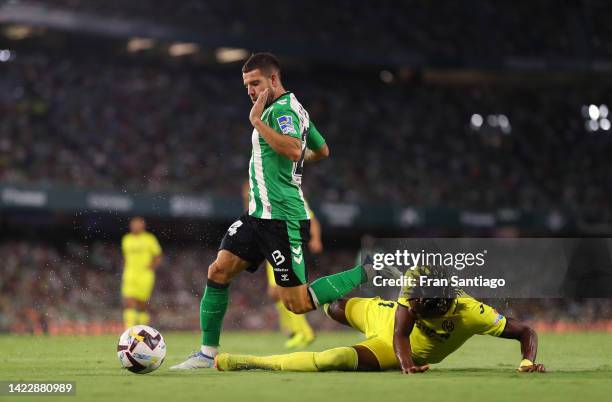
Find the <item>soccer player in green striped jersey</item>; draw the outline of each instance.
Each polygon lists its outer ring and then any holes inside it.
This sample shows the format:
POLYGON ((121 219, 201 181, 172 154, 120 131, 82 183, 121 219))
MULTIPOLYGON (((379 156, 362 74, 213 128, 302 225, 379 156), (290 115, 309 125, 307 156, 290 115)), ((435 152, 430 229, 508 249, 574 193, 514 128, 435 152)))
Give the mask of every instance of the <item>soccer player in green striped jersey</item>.
MULTIPOLYGON (((249 116, 253 129, 251 136, 252 150, 249 166, 249 210, 230 226, 222 240, 216 260, 209 266, 207 283, 200 306, 200 318, 202 334, 201 349, 182 363, 171 367, 177 371, 212 367, 218 348, 222 323, 228 304, 228 288, 231 281, 237 274, 245 270, 254 272, 265 259, 272 265, 280 299, 287 309, 297 314, 305 313, 341 297, 378 274, 369 264, 360 264, 349 270, 308 282, 304 253, 309 239, 310 218, 302 192, 301 185, 305 162, 317 161, 329 156, 329 149, 324 139, 310 119, 309 114, 292 92, 286 90, 281 81, 281 69, 278 59, 270 53, 259 53, 251 56, 245 63, 242 70, 243 82, 253 103, 249 116)), ((402 275, 390 271, 388 275, 402 275)))

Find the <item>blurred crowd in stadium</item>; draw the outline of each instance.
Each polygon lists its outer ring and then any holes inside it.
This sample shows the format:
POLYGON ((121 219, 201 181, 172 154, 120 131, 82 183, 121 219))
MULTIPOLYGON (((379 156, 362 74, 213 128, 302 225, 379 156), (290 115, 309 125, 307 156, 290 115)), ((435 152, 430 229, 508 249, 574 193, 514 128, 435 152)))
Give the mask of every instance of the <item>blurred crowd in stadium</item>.
MULTIPOLYGON (((306 107, 331 147, 330 159, 306 167, 305 194, 311 200, 484 210, 507 208, 555 211, 601 223, 612 223, 612 198, 610 85, 579 74, 572 76, 570 69, 612 56, 612 3, 603 0, 545 1, 524 2, 472 0, 459 2, 403 1, 384 0, 376 2, 269 1, 265 9, 254 1, 164 1, 0 0, 0 5, 46 5, 78 12, 167 23, 202 34, 205 39, 253 48, 248 41, 263 34, 290 55, 284 81, 306 107), (505 66, 538 67, 545 58, 569 69, 557 80, 542 76, 525 81, 498 73, 493 59, 505 59, 505 66), (428 80, 419 69, 427 65, 480 68, 481 80, 428 80), (414 56, 414 67, 398 68, 401 59, 414 56), (375 63, 380 54, 397 64, 375 63), (341 59, 348 53, 356 59, 341 59)), ((110 51, 77 32, 79 47, 28 43, 0 64, 0 115, 11 118, 0 118, 0 184, 21 183, 117 190, 128 193, 139 191, 201 193, 239 198, 250 153, 252 129, 247 118, 251 104, 242 85, 239 62, 223 66, 215 62, 110 51)), ((110 235, 64 241, 47 234, 13 235, 7 232, 0 243, 0 332, 78 332, 94 322, 94 331, 121 325, 120 287, 121 259, 118 240, 113 242, 110 235)), ((194 238, 187 244, 163 244, 164 258, 153 297, 153 317, 159 328, 193 329, 198 327, 197 307, 214 249, 199 246, 194 238)), ((612 318, 612 301, 567 299, 510 304, 497 300, 499 308, 521 318, 551 322, 592 322, 612 318)), ((260 297, 265 288, 265 274, 242 275, 232 286, 232 304, 226 323, 241 328, 269 329, 275 325, 273 305, 260 297)), ((328 244, 312 277, 334 272, 352 265, 357 252, 328 244)), ((331 324, 316 312, 309 317, 319 329, 331 324)), ((364 230, 360 228, 345 236, 345 244, 359 238, 364 230)), ((33 227, 47 218, 19 216, 33 227)))
MULTIPOLYGON (((23 241, 13 241, 0 244, 0 312, 0 332, 9 331, 27 333, 79 333, 84 331, 105 332, 116 327, 121 328, 120 282, 122 263, 118 245, 106 242, 84 243, 70 242, 61 246, 23 241)), ((151 303, 153 318, 159 328, 182 329, 198 329, 197 309, 206 275, 206 267, 216 251, 197 247, 170 247, 165 250, 164 262, 158 272, 158 279, 151 303)), ((489 302, 502 311, 523 319, 537 321, 551 329, 563 330, 574 325, 585 325, 584 329, 612 318, 612 299, 542 299, 538 300, 493 300, 489 302)), ((257 273, 240 275, 231 285, 231 303, 226 322, 229 328, 271 330, 277 327, 273 303, 263 296, 267 283, 262 267, 257 273)), ((314 278, 344 269, 355 261, 356 255, 346 250, 334 250, 322 254, 309 275, 314 278)), ((317 329, 336 329, 337 327, 318 312, 309 314, 308 319, 317 329)), ((371 289, 361 289, 360 294, 374 295, 371 289)), ((611 326, 612 321, 605 321, 604 325, 611 326)))
POLYGON ((444 60, 516 56, 581 56, 581 51, 589 45, 595 53, 606 56, 612 55, 612 45, 608 39, 612 34, 608 18, 612 11, 612 6, 607 0, 583 0, 564 2, 541 0, 527 2, 472 0, 459 2, 449 1, 442 3, 423 0, 360 2, 345 0, 331 2, 319 1, 304 1, 290 2, 275 0, 266 2, 267 7, 263 8, 256 2, 245 0, 223 2, 190 0, 178 3, 141 0, 127 2, 120 0, 102 1, 80 0, 12 0, 24 4, 43 4, 81 12, 102 14, 119 17, 145 19, 184 26, 213 37, 226 36, 244 38, 283 33, 282 40, 302 46, 346 45, 373 51, 380 49, 406 49, 408 43, 411 51, 444 60), (299 16, 299 30, 294 16, 299 16))
MULTIPOLYGON (((612 148, 612 135, 585 131, 585 119, 581 113, 584 103, 604 103, 608 91, 595 87, 451 86, 447 85, 384 83, 377 77, 323 70, 307 77, 297 72, 287 74, 287 85, 299 95, 329 143, 333 157, 323 163, 308 165, 304 192, 314 200, 395 203, 485 210, 493 208, 556 209, 575 215, 597 214, 599 218, 611 220, 608 159, 612 148)), ((242 87, 238 68, 218 71, 130 60, 106 62, 98 59, 80 60, 75 56, 35 54, 23 54, 8 66, 0 81, 0 109, 12 118, 0 120, 0 181, 54 183, 133 191, 179 191, 237 196, 250 153, 249 99, 242 87)))
MULTIPOLYGON (((120 292, 122 260, 118 244, 99 242, 88 244, 73 241, 66 244, 54 245, 45 242, 9 241, 0 245, 0 316, 0 331, 65 333, 78 331, 79 323, 104 327, 119 322, 121 317, 120 292)), ((157 274, 157 283, 151 302, 155 321, 160 328, 185 329, 194 329, 198 327, 198 306, 206 279, 206 268, 213 259, 217 250, 197 247, 171 246, 164 249, 164 261, 157 274)), ((231 294, 232 303, 227 322, 230 328, 253 329, 273 329, 276 325, 273 303, 263 297, 267 284, 263 267, 253 275, 245 274, 232 283, 231 294)), ((356 258, 354 254, 346 251, 337 251, 323 255, 316 266, 311 269, 311 277, 332 273, 353 263, 356 258)), ((318 313, 309 318, 319 327, 323 328, 331 326, 318 313)))

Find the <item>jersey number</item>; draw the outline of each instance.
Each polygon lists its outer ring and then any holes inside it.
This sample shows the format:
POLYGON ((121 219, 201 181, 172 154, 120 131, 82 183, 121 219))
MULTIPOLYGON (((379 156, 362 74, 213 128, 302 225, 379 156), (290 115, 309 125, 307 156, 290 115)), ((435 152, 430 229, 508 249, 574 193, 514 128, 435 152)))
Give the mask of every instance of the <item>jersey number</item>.
POLYGON ((298 161, 294 162, 293 167, 292 178, 294 183, 301 186, 303 173, 305 155, 306 147, 306 142, 307 130, 303 130, 301 137, 302 145, 302 150, 300 158, 298 161))
POLYGON ((302 129, 301 138, 302 150, 300 159, 296 162, 294 162, 292 176, 293 182, 299 186, 301 186, 303 172, 307 138, 308 131, 309 117, 308 113, 299 102, 297 106, 298 110, 297 113, 302 129))

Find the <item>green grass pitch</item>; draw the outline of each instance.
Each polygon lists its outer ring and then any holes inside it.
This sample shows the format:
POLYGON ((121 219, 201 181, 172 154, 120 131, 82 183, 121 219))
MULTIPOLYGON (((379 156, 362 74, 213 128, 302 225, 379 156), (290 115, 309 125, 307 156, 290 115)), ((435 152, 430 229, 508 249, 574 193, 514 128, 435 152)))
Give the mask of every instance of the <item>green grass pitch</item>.
MULTIPOLYGON (((76 381, 76 396, 52 397, 53 401, 95 401, 130 400, 135 401, 164 400, 173 402, 186 401, 310 401, 316 402, 371 401, 375 402, 408 401, 539 401, 597 401, 612 400, 612 335, 603 333, 573 334, 541 334, 538 361, 544 362, 550 372, 543 374, 518 374, 514 370, 520 359, 519 342, 483 336, 474 337, 457 352, 424 374, 405 376, 396 372, 374 373, 290 373, 255 371, 247 372, 218 372, 212 369, 193 372, 171 372, 167 368, 183 359, 198 346, 199 335, 195 333, 169 333, 163 333, 168 347, 168 355, 162 367, 154 373, 140 376, 121 369, 115 351, 117 336, 48 337, 0 335, 0 380, 27 380, 76 381)), ((267 354, 282 352, 283 337, 277 333, 240 332, 223 334, 223 350, 242 353, 267 354)), ((310 350, 321 350, 329 347, 349 345, 359 340, 359 333, 345 332, 320 333, 310 350)), ((21 396, 13 398, 0 396, 0 400, 45 400, 44 397, 21 396)))

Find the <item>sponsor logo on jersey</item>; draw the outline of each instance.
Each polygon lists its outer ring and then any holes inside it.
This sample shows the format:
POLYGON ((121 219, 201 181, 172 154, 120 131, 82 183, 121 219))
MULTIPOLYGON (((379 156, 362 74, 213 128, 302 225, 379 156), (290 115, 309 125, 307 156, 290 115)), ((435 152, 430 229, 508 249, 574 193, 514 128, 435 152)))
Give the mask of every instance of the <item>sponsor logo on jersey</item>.
POLYGON ((292 116, 286 115, 284 115, 277 118, 277 121, 279 125, 280 129, 283 134, 297 134, 297 133, 293 125, 293 123, 292 116))
POLYGON ((285 258, 280 251, 281 250, 274 250, 271 254, 274 261, 275 265, 280 266, 284 261, 285 263, 285 258))
POLYGON ((298 247, 290 247, 293 254, 293 259, 295 263, 299 264, 301 263, 303 259, 302 250, 300 245, 296 246, 298 247))
POLYGON ((446 331, 448 332, 452 332, 454 329, 454 324, 452 320, 444 320, 442 324, 442 328, 446 331))

